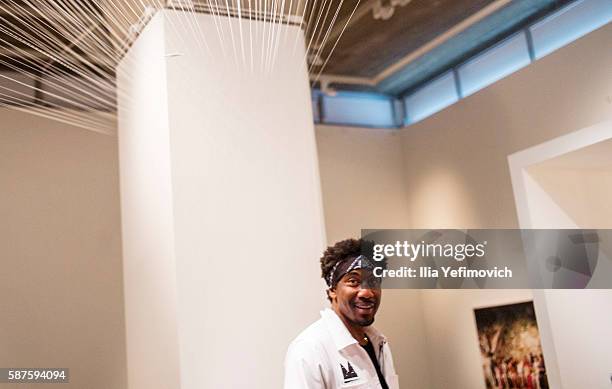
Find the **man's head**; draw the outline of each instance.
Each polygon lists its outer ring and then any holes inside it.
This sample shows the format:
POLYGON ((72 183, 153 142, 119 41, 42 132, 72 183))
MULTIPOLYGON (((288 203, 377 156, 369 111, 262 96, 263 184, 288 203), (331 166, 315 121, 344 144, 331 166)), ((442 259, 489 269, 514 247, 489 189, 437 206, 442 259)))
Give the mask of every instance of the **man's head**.
POLYGON ((347 323, 363 327, 371 325, 374 321, 374 317, 378 309, 381 298, 380 279, 375 278, 372 271, 375 266, 384 266, 385 263, 375 264, 366 256, 364 248, 369 242, 353 239, 349 239, 338 242, 333 246, 327 248, 321 260, 322 275, 328 286, 327 294, 334 310, 347 323))

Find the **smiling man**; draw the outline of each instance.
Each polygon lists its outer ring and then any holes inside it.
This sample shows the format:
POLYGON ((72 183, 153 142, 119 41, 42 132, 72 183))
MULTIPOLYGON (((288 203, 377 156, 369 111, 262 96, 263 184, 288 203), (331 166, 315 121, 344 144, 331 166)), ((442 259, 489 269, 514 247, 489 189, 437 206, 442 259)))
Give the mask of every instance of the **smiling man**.
POLYGON ((364 389, 399 389, 398 379, 395 373, 390 349, 385 337, 372 326, 381 300, 380 280, 372 275, 372 270, 381 264, 372 262, 362 249, 364 241, 353 239, 347 239, 327 248, 321 260, 322 275, 328 287, 327 295, 332 307, 321 312, 321 318, 303 331, 289 346, 285 362, 285 389, 332 389, 341 388, 364 389))

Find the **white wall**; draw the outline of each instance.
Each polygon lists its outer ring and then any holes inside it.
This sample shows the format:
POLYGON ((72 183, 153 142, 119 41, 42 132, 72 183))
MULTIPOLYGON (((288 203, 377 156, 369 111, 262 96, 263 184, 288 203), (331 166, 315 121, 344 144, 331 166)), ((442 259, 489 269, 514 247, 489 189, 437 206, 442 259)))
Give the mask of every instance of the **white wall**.
POLYGON ((484 389, 485 384, 474 313, 475 308, 503 305, 533 300, 533 296, 530 290, 429 290, 422 293, 424 312, 424 317, 427 339, 427 348, 428 366, 432 383, 431 388, 484 389))
POLYGON ((408 228, 411 224, 410 216, 406 200, 408 195, 403 166, 402 141, 400 132, 396 130, 380 130, 319 125, 316 133, 328 240, 330 244, 346 238, 360 236, 361 229, 374 228, 408 228))
POLYGON ((612 196, 612 169, 553 169, 548 171, 531 172, 532 177, 536 180, 547 193, 555 193, 554 198, 557 204, 568 213, 578 225, 593 228, 609 228, 612 220, 612 204, 608 201, 612 196))
MULTIPOLYGON (((610 217, 606 218, 611 183, 608 179, 612 162, 612 122, 607 121, 551 140, 515 154, 509 158, 522 228, 610 228, 610 217)), ((609 384, 610 365, 612 361, 612 339, 608 336, 612 323, 612 314, 609 309, 612 299, 612 290, 538 290, 537 298, 541 305, 545 305, 547 326, 546 340, 555 351, 555 362, 558 367, 559 385, 565 388, 607 388, 609 384), (577 336, 584 323, 586 317, 589 322, 588 336, 577 336)), ((601 252, 594 279, 608 276, 612 271, 612 264, 601 252)))
MULTIPOLYGON (((245 117, 230 111, 222 122, 208 121, 226 105, 179 106, 195 89, 180 89, 190 80, 180 75, 189 65, 166 69, 166 63, 182 57, 162 58, 169 50, 162 43, 164 25, 152 23, 148 40, 142 39, 137 45, 151 45, 122 65, 133 79, 120 81, 137 85, 140 94, 119 104, 134 115, 121 118, 138 131, 120 134, 124 222, 126 287, 129 381, 131 387, 179 387, 179 328, 196 342, 180 350, 192 368, 202 349, 210 347, 216 357, 206 368, 185 375, 184 382, 195 382, 211 371, 197 385, 241 385, 248 380, 252 387, 273 387, 282 374, 282 355, 289 339, 315 316, 324 299, 317 261, 324 243, 320 230, 297 230, 295 221, 307 214, 313 226, 321 216, 311 186, 295 177, 318 181, 312 153, 292 155, 294 150, 313 151, 314 141, 304 132, 299 133, 300 149, 291 142, 296 116, 304 119, 304 111, 280 114, 286 128, 270 128, 257 110, 285 106, 285 101, 255 92, 242 101, 245 117), (179 275, 186 280, 180 293, 186 297, 177 319, 176 264, 165 259, 183 257, 192 249, 210 253, 210 240, 242 245, 239 257, 215 250, 215 256, 245 269, 253 252, 268 252, 270 241, 248 240, 253 231, 266 231, 283 254, 267 260, 272 278, 283 284, 262 283, 246 289, 254 278, 237 270, 229 279, 191 278, 190 269, 203 273, 226 267, 216 262, 186 259, 179 275), (230 377, 236 382, 224 383, 229 367, 223 363, 235 357, 228 340, 252 346, 243 356, 245 365, 265 367, 252 375, 230 377), (167 77, 173 78, 175 106, 167 113, 167 96, 158 94, 167 77), (245 296, 256 296, 270 312, 267 316, 254 308, 243 310, 245 296), (272 343, 265 343, 240 330, 253 324, 263 338, 274 335, 272 343), (251 135, 239 125, 245 118, 258 125, 259 136, 251 135), (175 119, 180 133, 171 140, 165 127, 175 119), (172 230, 179 225, 185 238, 175 246, 172 230), (220 230, 234 232, 235 239, 221 240, 216 233, 220 230), (228 166, 225 175, 216 170, 220 155, 228 166), (285 159, 306 158, 309 163, 278 164, 285 159), (262 154, 248 151, 265 143, 271 147, 262 154), (298 241, 282 240, 288 233, 303 234, 298 241), (238 207, 231 206, 248 195, 254 201, 238 207), (174 188, 167 182, 170 175, 180 176, 174 188), (253 178, 261 170, 269 173, 263 181, 253 178), (280 182, 293 182, 293 189, 275 186, 280 182), (284 261, 295 253, 304 254, 300 260, 284 261), (243 150, 235 154, 220 142, 243 150), (264 212, 271 206, 285 213, 264 212), (240 170, 247 161, 248 177, 240 170), (301 274, 296 278, 283 278, 287 274, 301 274), (298 191, 295 202, 286 200, 298 191)), ((316 132, 329 243, 358 233, 360 228, 439 227, 518 227, 506 158, 508 154, 611 117, 611 26, 607 26, 418 124, 400 132, 319 127, 316 132)), ((0 328, 0 364, 4 366, 53 364, 71 367, 72 383, 66 387, 121 388, 126 386, 121 280, 115 139, 9 111, 3 111, 0 135, 0 216, 6 221, 0 228, 3 266, 11 271, 0 274, 2 312, 8 312, 0 328), (27 272, 28 277, 14 277, 17 272, 27 272)), ((502 304, 530 298, 529 291, 386 291, 377 324, 390 337, 403 388, 413 388, 478 387, 483 386, 472 310, 476 306, 502 304)), ((609 316, 602 315, 610 305, 609 291, 547 291, 537 312, 545 312, 555 341, 564 389, 610 387, 604 374, 610 366, 609 316)), ((230 99, 252 84, 227 81, 227 89, 214 95, 230 99)), ((297 102, 308 99, 307 87, 287 81, 297 102)), ((192 85, 205 83, 207 66, 200 66, 192 85)))
MULTIPOLYGON (((122 290, 121 247, 117 154, 115 138, 2 107, 0 111, 0 273, 0 367, 66 367, 70 369, 70 383, 61 386, 67 388, 126 389, 125 345, 122 290)), ((23 385, 2 384, 6 388, 22 389, 23 385)))
MULTIPOLYGON (((122 183, 128 183, 122 190, 124 215, 129 215, 131 222, 124 221, 125 258, 129 369, 131 379, 129 389, 179 387, 177 382, 154 382, 157 374, 174 374, 157 371, 160 360, 144 354, 168 341, 168 355, 179 367, 181 388, 261 388, 282 386, 284 356, 289 342, 308 324, 317 319, 319 309, 324 305, 323 282, 319 277, 318 260, 325 245, 325 239, 319 177, 307 75, 301 61, 304 57, 301 33, 297 27, 283 27, 275 66, 250 68, 250 57, 233 59, 232 42, 245 42, 238 34, 250 32, 249 20, 221 19, 221 26, 209 15, 184 15, 177 12, 159 12, 138 41, 146 52, 130 51, 143 64, 126 69, 137 78, 131 87, 126 79, 120 82, 134 98, 122 101, 120 128, 122 183), (148 320, 169 319, 160 339, 144 324, 148 320), (191 33, 196 23, 208 45, 191 33), (142 332, 130 334, 130 317, 142 332), (224 28, 224 41, 218 40, 217 27, 224 28), (167 90, 167 96, 151 98, 158 90, 167 90), (161 284, 160 295, 153 295, 153 285, 161 284), (175 338, 169 332, 174 328, 178 344, 178 359, 175 338), (142 295, 141 308, 132 306, 142 295), (151 346, 140 345, 141 340, 149 339, 151 346), (294 56, 291 50, 297 37, 297 49, 294 56), (128 269, 134 269, 134 277, 129 277, 128 269)), ((253 39, 255 65, 266 61, 262 56, 261 39, 253 39)), ((260 22, 253 22, 253 33, 263 30, 260 22)))
MULTIPOLYGON (((346 238, 359 237, 361 228, 410 228, 411 223, 406 200, 408 188, 405 181, 401 137, 399 131, 352 128, 332 126, 317 126, 316 133, 327 234, 329 245, 346 238)), ((430 388, 423 316, 420 290, 385 290, 375 326, 388 337, 393 353, 395 366, 403 389, 430 388)))
MULTIPOLYGON (((612 66, 612 24, 598 30, 419 123, 403 130, 406 182, 411 182, 415 189, 409 192, 407 201, 413 227, 441 226, 446 227, 514 228, 519 226, 507 160, 509 154, 612 118, 612 78, 609 71, 612 66)), ((551 365, 551 382, 557 387, 568 389, 609 387, 610 356, 607 337, 601 330, 610 323, 609 308, 612 301, 608 291, 554 291, 533 292, 546 360, 559 366, 560 373, 551 365)), ((428 333, 427 344, 431 351, 431 366, 441 359, 448 368, 433 372, 434 388, 445 388, 451 381, 455 387, 476 387, 476 342, 470 352, 468 343, 458 344, 457 338, 468 331, 467 319, 457 322, 447 315, 446 309, 455 312, 456 316, 466 318, 476 300, 465 303, 457 302, 465 291, 438 295, 439 291, 423 291, 426 328, 437 330, 428 333), (456 333, 454 326, 464 329, 456 333)), ((527 291, 507 291, 503 298, 506 303, 525 299, 527 291)), ((551 214, 557 204, 550 203, 548 209, 538 208, 551 214)), ((481 293, 495 300, 496 290, 481 293)), ((549 219, 546 227, 562 227, 549 219)), ((543 190, 539 190, 540 198, 551 197, 543 190)), ((570 218, 565 218, 563 226, 572 222, 570 218)), ((580 185, 581 181, 568 185, 580 185)))
POLYGON ((156 18, 151 21, 120 64, 118 72, 118 84, 122 91, 118 97, 118 123, 123 245, 128 379, 128 388, 180 388, 175 256, 168 122, 164 33, 164 24, 162 18, 156 18))
MULTIPOLYGON (((326 220, 330 241, 357 233, 361 228, 519 228, 507 156, 522 149, 612 118, 612 79, 608 70, 612 67, 612 25, 608 25, 432 116, 399 132, 318 126, 317 132, 326 220), (355 193, 359 187, 372 187, 377 185, 388 190, 355 193), (399 134, 402 149, 397 151, 399 134)), ((384 301, 377 325, 392 335, 391 342, 414 342, 422 333, 396 330, 405 325, 414 325, 416 315, 427 335, 421 343, 400 349, 397 363, 403 387, 417 382, 420 387, 445 388, 450 386, 464 388, 484 387, 473 314, 473 307, 503 304, 534 299, 546 358, 550 363, 551 382, 566 389, 580 388, 600 384, 604 365, 610 366, 602 334, 589 338, 583 328, 587 324, 598 331, 608 324, 607 308, 589 303, 606 301, 606 292, 588 291, 534 291, 514 290, 490 291, 421 291, 421 298, 412 300, 407 311, 400 301, 384 301), (411 365, 415 355, 426 356, 431 374, 427 377, 411 374, 423 365, 411 365), (582 379, 579 370, 568 367, 579 362, 597 373, 582 379), (580 353, 569 352, 584 337, 580 353), (567 317, 572 310, 582 311, 572 321, 567 317), (394 318, 391 313, 394 308, 401 311, 394 318), (557 373, 554 364, 561 366, 561 376, 557 373), (576 320, 584 320, 581 329, 576 320)), ((408 293, 412 291, 386 291, 385 294, 408 293)))
POLYGON ((510 228, 518 226, 513 194, 507 160, 508 155, 545 141, 612 118, 612 78, 608 69, 612 66, 612 25, 609 24, 428 118, 402 131, 406 174, 407 180, 413 189, 409 191, 408 206, 414 227, 443 226, 510 228))
MULTIPOLYGON (((566 212, 569 217, 579 226, 588 226, 588 228, 609 228, 612 224, 612 204, 608 201, 612 196, 612 140, 608 139, 555 157, 529 167, 527 172, 540 187, 545 192, 550 196, 555 204, 566 212)), ((609 135, 612 139, 612 122, 607 123, 609 135)))

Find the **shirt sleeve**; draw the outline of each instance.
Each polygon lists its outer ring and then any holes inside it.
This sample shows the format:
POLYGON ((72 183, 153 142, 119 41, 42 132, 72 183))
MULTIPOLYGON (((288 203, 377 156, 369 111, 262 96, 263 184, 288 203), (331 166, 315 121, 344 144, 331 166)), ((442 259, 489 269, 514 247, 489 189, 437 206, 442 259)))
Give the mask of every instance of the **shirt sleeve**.
POLYGON ((285 370, 284 389, 327 389, 324 379, 321 366, 317 357, 316 348, 304 341, 296 341, 290 345, 285 358, 285 370))

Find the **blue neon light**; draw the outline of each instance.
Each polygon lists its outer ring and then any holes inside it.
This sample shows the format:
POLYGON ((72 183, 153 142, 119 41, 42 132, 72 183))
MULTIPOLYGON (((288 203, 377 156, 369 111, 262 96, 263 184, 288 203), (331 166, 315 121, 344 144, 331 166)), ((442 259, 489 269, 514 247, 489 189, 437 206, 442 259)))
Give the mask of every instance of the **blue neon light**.
POLYGON ((405 124, 411 124, 421 120, 431 115, 456 102, 459 98, 456 87, 454 75, 452 70, 408 96, 404 100, 406 116, 405 120, 405 124))
MULTIPOLYGON (((374 127, 396 127, 401 123, 408 125, 421 120, 470 95, 531 63, 526 31, 522 31, 476 56, 453 71, 449 71, 418 90, 403 98, 405 117, 398 123, 396 116, 402 113, 394 108, 394 97, 377 93, 340 91, 333 96, 323 94, 317 90, 313 91, 313 118, 316 123, 374 127), (460 87, 462 96, 458 96, 458 84, 460 87)), ((529 27, 534 57, 538 59, 567 44, 612 21, 612 0, 578 0, 529 27)))
POLYGON ((525 32, 517 34, 479 55, 467 63, 458 68, 458 72, 463 94, 464 96, 468 96, 529 64, 531 61, 529 54, 525 32))
POLYGON ((357 125, 375 127, 396 127, 393 111, 393 99, 389 96, 371 93, 349 92, 338 92, 335 96, 322 95, 322 112, 321 122, 328 124, 357 125))
POLYGON ((612 21, 612 0, 582 0, 571 4, 547 17, 541 21, 533 25, 530 29, 534 45, 535 57, 538 59, 575 40, 612 21))

